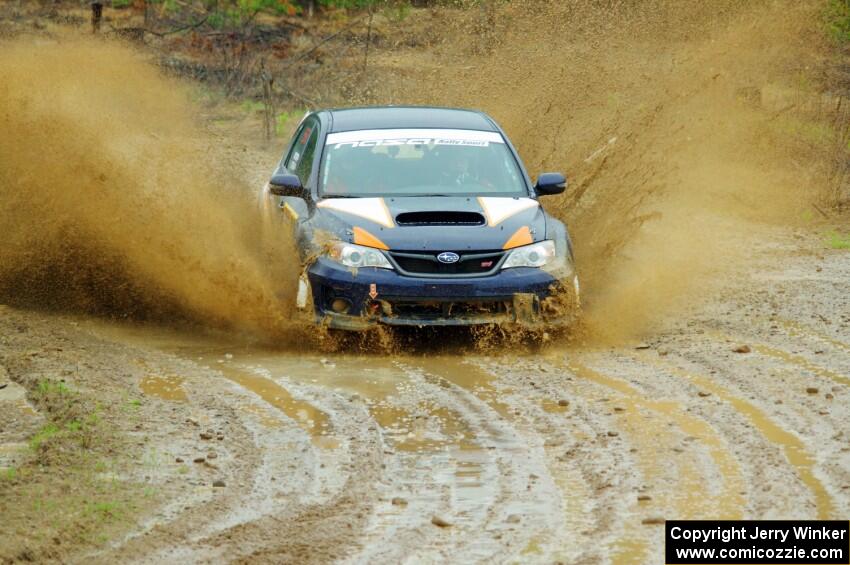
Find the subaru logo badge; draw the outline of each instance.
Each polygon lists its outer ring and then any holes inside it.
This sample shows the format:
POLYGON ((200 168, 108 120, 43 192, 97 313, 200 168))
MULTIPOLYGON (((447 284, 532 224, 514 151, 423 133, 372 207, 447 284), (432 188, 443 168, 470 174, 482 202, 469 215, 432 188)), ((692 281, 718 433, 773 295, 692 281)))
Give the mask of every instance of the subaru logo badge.
POLYGON ((460 257, 459 255, 453 252, 443 252, 437 255, 437 260, 442 263, 446 264, 450 264, 455 263, 459 261, 460 257))

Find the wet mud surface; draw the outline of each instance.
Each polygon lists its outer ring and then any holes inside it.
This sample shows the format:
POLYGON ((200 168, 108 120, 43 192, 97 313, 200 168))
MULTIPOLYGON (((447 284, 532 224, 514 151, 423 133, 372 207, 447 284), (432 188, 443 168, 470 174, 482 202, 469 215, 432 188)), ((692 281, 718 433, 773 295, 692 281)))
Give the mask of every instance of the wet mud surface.
POLYGON ((850 255, 825 249, 816 238, 802 241, 776 233, 775 243, 728 283, 715 285, 712 299, 646 336, 645 342, 615 345, 551 344, 539 351, 454 349, 439 351, 325 353, 318 351, 276 351, 181 331, 3 309, 4 338, 0 351, 10 384, 0 392, 3 405, 2 465, 9 466, 41 416, 30 406, 23 386, 27 373, 58 371, 68 362, 117 368, 111 380, 92 379, 85 369, 67 377, 75 387, 96 387, 104 403, 131 392, 140 399, 141 416, 117 425, 136 437, 141 462, 121 479, 140 482, 156 491, 150 506, 117 535, 72 555, 86 562, 234 561, 269 562, 481 562, 646 563, 662 559, 664 519, 727 519, 840 518, 850 513, 850 291, 850 255), (61 355, 43 348, 61 341, 61 355), (24 350, 37 361, 23 363, 24 350), (11 331, 25 323, 27 332, 11 331))

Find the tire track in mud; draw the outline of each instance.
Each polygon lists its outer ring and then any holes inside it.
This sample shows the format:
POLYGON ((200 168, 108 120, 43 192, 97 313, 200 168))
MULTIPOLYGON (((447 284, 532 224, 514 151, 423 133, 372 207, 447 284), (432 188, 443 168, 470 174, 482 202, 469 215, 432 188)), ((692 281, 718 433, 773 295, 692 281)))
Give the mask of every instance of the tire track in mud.
MULTIPOLYGON (((524 375, 532 375, 533 381, 519 382, 515 379, 505 379, 511 385, 492 383, 497 379, 503 379, 513 363, 499 364, 485 363, 489 376, 484 378, 461 377, 460 385, 489 400, 521 421, 526 443, 544 445, 549 474, 561 491, 561 511, 563 518, 557 537, 546 544, 538 544, 539 558, 556 558, 574 562, 594 562, 603 558, 604 553, 594 553, 594 543, 598 548, 600 531, 611 518, 616 502, 606 499, 606 492, 618 491, 617 478, 606 477, 601 485, 592 475, 599 470, 592 467, 607 460, 602 453, 595 464, 574 456, 578 446, 587 441, 598 432, 599 416, 593 414, 599 395, 578 390, 563 381, 574 378, 595 382, 619 393, 628 408, 618 407, 621 414, 637 414, 642 405, 630 387, 583 366, 570 365, 570 374, 551 368, 541 371, 520 366, 524 375), (566 440, 562 439, 564 419, 576 407, 572 404, 568 410, 550 398, 541 397, 539 382, 548 380, 550 386, 569 388, 572 402, 582 404, 586 426, 576 426, 573 419, 566 420, 571 424, 566 440), (564 455, 556 455, 565 443, 571 444, 564 455), (506 401, 513 409, 507 408, 506 401)), ((615 561, 643 562, 649 549, 639 536, 622 536, 616 541, 610 541, 618 550, 615 561)), ((719 459, 728 476, 737 476, 731 469, 736 465, 725 455, 719 441, 713 441, 711 455, 719 459)), ((686 431, 706 435, 706 425, 679 414, 679 425, 686 431)), ((688 486, 674 490, 681 492, 693 491, 699 481, 693 478, 697 473, 692 466, 688 468, 688 486)), ((727 505, 727 515, 734 517, 735 496, 734 492, 727 505)), ((686 498, 681 506, 686 509, 692 507, 699 493, 686 498)), ((643 511, 659 502, 641 502, 632 497, 643 511)), ((649 443, 649 437, 669 430, 655 428, 642 442, 649 443)), ((630 466, 628 458, 622 458, 614 462, 615 466, 630 466)), ((638 485, 628 484, 624 490, 634 495, 638 485)), ((456 381, 463 371, 453 370, 449 378, 456 381)), ((476 359, 464 364, 471 373, 476 359)), ((650 465, 656 458, 643 458, 644 466, 650 465)), ((667 403, 662 407, 669 412, 672 403, 667 403)), ((614 498, 621 499, 625 493, 617 492, 614 498)), ((734 480, 731 489, 739 488, 734 480)))
POLYGON ((441 557, 479 561, 493 559, 504 560, 509 554, 520 560, 527 560, 545 552, 563 530, 560 493, 547 469, 541 441, 531 441, 516 430, 512 422, 505 418, 505 407, 485 390, 476 394, 472 389, 483 386, 487 379, 475 366, 459 362, 450 355, 432 359, 405 359, 399 363, 412 379, 424 386, 429 398, 438 400, 439 404, 448 408, 468 434, 468 438, 450 449, 455 460, 457 482, 450 484, 450 507, 467 537, 463 539, 464 547, 455 547, 441 557), (463 484, 464 475, 475 479, 472 490, 463 484))
MULTIPOLYGON (((541 447, 529 447, 491 407, 452 382, 457 371, 446 371, 442 364, 421 363, 419 359, 406 359, 396 362, 339 358, 320 361, 327 369, 323 375, 315 362, 289 364, 285 361, 254 357, 248 370, 269 380, 273 372, 285 372, 286 387, 296 391, 312 380, 321 389, 339 394, 342 389, 366 402, 371 427, 380 426, 383 471, 380 477, 360 477, 374 482, 378 497, 360 539, 346 561, 355 562, 403 560, 414 547, 421 558, 483 560, 511 553, 540 551, 541 538, 530 526, 540 528, 541 517, 561 521, 561 513, 553 509, 558 499, 557 488, 550 482, 544 462, 528 455, 541 447), (453 526, 443 530, 430 522, 432 516, 445 517, 453 526), (391 500, 403 498, 404 504, 393 504, 391 500)), ((332 421, 339 416, 340 407, 325 408, 320 400, 314 404, 325 411, 332 421)), ((344 425, 333 429, 349 429, 344 425)))
POLYGON ((850 344, 839 340, 832 337, 823 332, 814 329, 804 324, 786 318, 776 317, 772 320, 780 325, 792 337, 806 338, 818 340, 841 350, 850 353, 850 344))
MULTIPOLYGON (((835 497, 840 489, 850 489, 850 472, 847 467, 849 449, 840 441, 850 428, 850 419, 845 408, 850 379, 844 373, 850 366, 844 343, 797 323, 783 324, 780 318, 759 318, 744 331, 732 327, 719 330, 714 327, 704 330, 702 346, 671 340, 670 346, 678 350, 659 367, 677 378, 686 378, 728 402, 770 443, 781 452, 780 463, 793 469, 794 477, 784 479, 786 485, 801 482, 812 499, 803 504, 777 511, 767 500, 760 503, 764 512, 771 512, 771 517, 800 518, 799 508, 809 507, 808 516, 823 518, 843 515, 847 508, 846 497, 835 497), (740 343, 749 343, 752 353, 732 353, 740 343)), ((651 358, 648 354, 642 356, 645 361, 651 358)))
POLYGON ((409 357, 394 361, 336 358, 332 375, 318 379, 325 387, 342 387, 365 399, 373 422, 378 425, 383 439, 383 474, 376 483, 381 495, 363 535, 359 549, 348 556, 347 562, 396 562, 406 559, 413 550, 420 559, 478 561, 520 552, 534 545, 530 528, 537 508, 544 510, 557 498, 554 486, 546 482, 545 465, 529 463, 524 444, 490 407, 446 379, 442 368, 409 357), (438 516, 453 524, 447 528, 440 528, 431 523, 432 516, 438 516), (525 501, 530 491, 534 498, 530 505, 525 501))
MULTIPOLYGON (((145 561, 179 558, 201 560, 399 562, 413 555, 422 560, 492 560, 643 563, 661 554, 662 534, 655 521, 665 518, 774 518, 834 516, 844 503, 832 495, 842 479, 839 459, 827 470, 822 449, 811 451, 813 436, 804 430, 818 418, 790 402, 767 406, 783 387, 817 377, 795 359, 814 363, 813 343, 830 353, 844 349, 811 334, 791 361, 761 351, 784 350, 783 335, 750 341, 753 355, 732 354, 733 337, 702 326, 681 336, 680 348, 657 357, 649 352, 580 349, 548 352, 536 357, 487 357, 444 354, 432 357, 318 356, 235 350, 229 359, 221 347, 188 348, 177 355, 209 365, 211 381, 201 393, 216 397, 245 429, 252 467, 230 498, 221 497, 213 515, 202 501, 164 521, 123 550, 109 554, 145 561), (763 381, 766 360, 797 372, 793 380, 763 381), (452 526, 443 529, 431 523, 432 515, 445 518, 452 526), (286 464, 268 459, 276 451, 286 455, 286 464), (274 475, 287 478, 273 488, 269 483, 274 475), (775 485, 772 491, 760 489, 763 482, 775 485), (762 403, 747 397, 764 394, 762 403)), ((187 376, 180 382, 192 408, 200 381, 187 376)), ((172 373, 155 376, 167 395, 175 393, 172 373)), ((841 377, 842 363, 827 370, 841 377)), ((841 422, 829 420, 829 429, 840 429, 841 422)))
MULTIPOLYGON (((322 361, 332 371, 323 375, 312 367, 250 356, 251 366, 229 361, 211 367, 293 420, 313 436, 344 430, 373 429, 380 423, 383 440, 373 451, 382 457, 382 476, 355 473, 359 482, 370 484, 382 494, 382 508, 363 509, 362 515, 369 515, 373 530, 357 533, 357 542, 343 552, 354 562, 403 559, 414 546, 421 554, 448 560, 462 554, 473 560, 488 558, 506 549, 505 543, 496 543, 490 531, 475 542, 474 532, 496 529, 484 525, 498 519, 507 520, 505 514, 495 515, 492 509, 505 507, 505 492, 525 492, 529 487, 530 473, 521 473, 513 480, 523 483, 504 488, 505 474, 510 472, 491 449, 504 450, 506 445, 483 447, 480 436, 496 437, 499 432, 490 421, 491 414, 465 399, 457 399, 457 391, 436 376, 399 363, 372 362, 372 371, 385 371, 384 379, 394 382, 390 390, 370 386, 374 381, 353 385, 340 383, 347 374, 360 379, 368 376, 363 364, 344 360, 322 361), (345 422, 344 413, 352 409, 345 405, 332 405, 327 398, 340 398, 340 385, 367 403, 362 409, 367 421, 345 422), (440 422, 429 434, 416 434, 399 425, 411 420, 417 404, 425 404, 426 415, 440 422), (306 390, 313 388, 316 397, 311 399, 310 418, 299 417, 291 405, 293 397, 304 398, 306 390), (432 515, 447 516, 454 525, 445 532, 429 522, 432 515), (400 493, 407 497, 401 512, 394 512, 393 504, 384 504, 400 493), (317 427, 310 425, 310 421, 325 421, 325 425, 317 427)), ((192 539, 193 544, 208 548, 203 555, 209 558, 235 558, 240 553, 215 553, 219 538, 247 540, 245 530, 264 530, 257 525, 274 517, 262 512, 263 503, 247 496, 245 504, 253 506, 253 516, 243 516, 233 524, 216 523, 192 539)), ((257 549, 262 534, 250 536, 251 558, 263 560, 284 555, 273 546, 257 549)), ((303 520, 302 514, 296 514, 292 520, 303 520)), ((336 438, 345 449, 345 439, 336 438)), ((516 515, 529 513, 517 508, 516 515)), ((344 470, 338 469, 333 475, 342 475, 344 470)))
POLYGON ((616 431, 605 432, 617 441, 621 433, 632 457, 632 467, 642 482, 638 489, 643 495, 632 493, 631 502, 619 511, 621 533, 610 541, 613 562, 643 563, 659 552, 663 540, 654 525, 665 518, 691 519, 704 518, 736 519, 741 517, 745 489, 738 462, 730 452, 724 439, 705 421, 688 413, 683 403, 677 400, 653 399, 622 376, 634 372, 634 366, 614 363, 611 357, 587 359, 587 354, 576 355, 571 353, 565 359, 551 356, 545 359, 579 381, 616 394, 616 405, 613 410, 616 431))
MULTIPOLYGON (((293 394, 275 381, 267 371, 228 360, 222 352, 206 347, 196 351, 184 347, 182 358, 190 351, 219 358, 219 364, 211 364, 205 381, 185 377, 180 384, 187 396, 186 410, 198 412, 198 404, 219 416, 224 413, 243 428, 236 455, 209 466, 227 469, 227 489, 206 488, 207 501, 184 496, 165 506, 136 534, 97 559, 109 561, 115 558, 140 562, 159 562, 163 560, 206 561, 249 559, 253 562, 324 562, 342 557, 359 538, 359 531, 373 501, 373 481, 362 479, 378 474, 378 437, 368 420, 368 411, 331 391, 316 387, 292 386, 293 394), (338 429, 350 430, 339 442, 329 434, 338 429), (331 407, 327 411, 317 405, 331 407)), ((195 361, 182 361, 184 365, 193 365, 204 357, 191 356, 195 361)), ((210 418, 201 415, 196 419, 202 423, 210 418)))
MULTIPOLYGON (((781 347, 777 347, 758 339, 751 347, 754 351, 764 356, 768 356, 788 365, 792 365, 814 375, 841 385, 850 386, 850 376, 832 370, 812 361, 801 355, 792 353, 781 347)), ((728 343, 740 343, 748 341, 723 330, 713 329, 708 331, 708 335, 719 341, 724 341, 728 343)), ((803 332, 799 328, 796 332, 797 336, 804 336, 803 332)), ((836 342, 842 345, 844 343, 836 342)))
POLYGON ((834 512, 832 500, 821 482, 813 473, 814 460, 805 445, 799 438, 776 423, 763 411, 750 402, 711 379, 669 362, 654 359, 648 354, 640 354, 634 356, 637 361, 656 367, 673 377, 681 378, 714 395, 730 405, 749 421, 750 425, 760 433, 766 441, 781 449, 789 463, 794 467, 801 481, 811 492, 815 502, 817 519, 828 519, 834 512))
MULTIPOLYGON (((142 522, 139 529, 105 550, 90 556, 96 562, 112 562, 116 559, 131 561, 150 561, 150 555, 159 552, 170 556, 173 549, 184 545, 196 528, 222 520, 241 507, 241 501, 252 494, 251 484, 263 463, 261 450, 254 440, 253 423, 234 408, 243 401, 237 391, 222 389, 217 386, 199 387, 197 374, 182 379, 181 386, 187 397, 184 413, 192 415, 186 420, 195 422, 190 437, 176 436, 173 432, 163 439, 169 443, 153 447, 158 451, 171 454, 171 462, 159 461, 164 468, 170 467, 175 453, 182 455, 187 464, 201 469, 202 481, 194 481, 192 490, 181 487, 166 489, 173 499, 161 506, 155 514, 142 522), (196 440, 200 430, 224 425, 226 429, 226 441, 215 444, 218 456, 212 464, 206 456, 201 463, 195 463, 183 453, 199 453, 196 440), (228 479, 229 487, 219 492, 210 485, 211 477, 223 475, 228 479)), ((139 357, 139 363, 147 368, 148 364, 139 357)), ((181 402, 166 399, 165 403, 181 402)), ((144 352, 145 359, 149 357, 149 352, 144 352)))
POLYGON ((335 392, 294 383, 288 379, 283 387, 268 368, 225 363, 222 371, 227 378, 259 397, 281 417, 290 419, 302 430, 301 441, 297 445, 269 442, 264 447, 266 453, 289 451, 299 454, 299 460, 290 465, 287 481, 299 473, 309 478, 306 484, 293 484, 272 503, 263 498, 268 494, 261 488, 252 499, 243 502, 263 510, 249 519, 232 518, 227 524, 220 524, 209 534, 196 540, 208 546, 222 548, 217 557, 230 561, 248 559, 253 562, 324 562, 341 558, 358 544, 362 529, 375 501, 374 477, 379 473, 380 453, 378 436, 366 410, 335 392), (344 437, 335 430, 346 430, 344 437), (233 544, 234 539, 242 540, 240 544, 233 544))
MULTIPOLYGON (((523 387, 524 383, 504 378, 507 364, 494 367, 484 359, 474 357, 461 360, 455 357, 445 356, 427 363, 426 367, 437 367, 436 373, 486 404, 509 424, 518 438, 543 463, 546 480, 551 482, 558 491, 555 496, 558 500, 557 517, 549 516, 550 529, 542 535, 533 535, 520 556, 524 562, 549 562, 554 559, 560 562, 596 562, 602 554, 587 558, 588 542, 596 519, 587 517, 598 510, 593 486, 575 469, 552 471, 561 465, 553 456, 553 447, 562 446, 565 441, 550 434, 562 421, 565 408, 556 401, 535 398, 523 387)), ((585 427, 573 436, 585 437, 593 432, 585 427)), ((523 500, 523 492, 514 492, 512 496, 523 500)))
MULTIPOLYGON (((708 420, 691 415, 686 400, 656 401, 648 398, 664 398, 664 394, 645 395, 618 375, 624 371, 629 376, 635 369, 633 361, 618 361, 608 354, 584 353, 584 357, 593 356, 593 365, 605 364, 604 372, 589 367, 586 360, 580 365, 571 357, 566 364, 550 357, 541 364, 525 361, 515 368, 526 375, 523 391, 526 411, 536 401, 538 409, 530 419, 540 432, 552 435, 552 441, 547 440, 547 451, 562 452, 565 443, 569 447, 564 455, 550 458, 553 476, 564 476, 564 462, 573 467, 573 476, 583 477, 583 482, 591 486, 587 502, 585 523, 603 525, 617 515, 639 514, 638 519, 655 516, 672 506, 682 517, 692 517, 695 499, 711 516, 738 517, 744 506, 744 484, 739 462, 727 443, 727 436, 714 429, 708 420), (693 477, 674 476, 675 481, 663 484, 664 470, 659 465, 671 466, 669 451, 694 453, 692 441, 703 454, 696 457, 704 474, 721 476, 723 480, 706 495, 703 484, 713 482, 697 474, 699 484, 694 485, 693 477), (542 415, 551 410, 553 394, 570 397, 569 408, 564 409, 560 425, 568 424, 570 431, 547 430, 542 415), (594 465, 607 463, 615 470, 601 485, 594 485, 594 465), (634 468, 657 483, 652 489, 633 477, 634 468), (672 418, 645 417, 639 409, 648 406, 672 418), (637 426, 646 434, 636 442, 629 437, 637 426), (675 442, 663 439, 671 436, 684 440, 685 449, 676 449, 675 442), (651 500, 636 500, 635 494, 652 493, 651 500), (590 424, 591 434, 584 433, 580 428, 582 421, 590 424), (603 428, 618 430, 617 437, 608 437, 603 428), (618 396, 615 401, 604 394, 603 390, 614 391, 618 396), (666 500, 655 491, 668 489, 666 500), (688 493, 692 495, 677 498, 676 493, 688 493), (634 414, 630 423, 625 415, 630 413, 634 414), (615 421, 615 425, 605 421, 606 416, 615 421), (630 505, 623 504, 622 500, 633 500, 630 505)), ((620 549, 614 561, 641 562, 646 559, 650 544, 639 535, 650 529, 634 520, 626 535, 597 528, 592 537, 594 543, 620 549)), ((591 555, 586 540, 579 560, 594 562, 605 557, 591 555)), ((489 362, 486 368, 495 374, 505 375, 504 364, 489 362)))
POLYGON ((599 397, 592 391, 580 390, 570 382, 574 377, 547 363, 536 363, 529 360, 510 358, 471 358, 467 364, 479 367, 479 371, 488 375, 487 385, 480 394, 491 395, 495 389, 499 404, 506 406, 516 426, 529 443, 542 444, 549 474, 561 492, 562 530, 547 548, 548 554, 537 555, 535 561, 545 562, 596 563, 605 561, 610 554, 609 548, 612 544, 612 516, 621 513, 624 498, 633 494, 640 488, 627 471, 633 466, 629 453, 611 449, 613 439, 598 431, 607 425, 599 407, 599 397), (569 398, 568 406, 563 406, 565 398, 569 398))

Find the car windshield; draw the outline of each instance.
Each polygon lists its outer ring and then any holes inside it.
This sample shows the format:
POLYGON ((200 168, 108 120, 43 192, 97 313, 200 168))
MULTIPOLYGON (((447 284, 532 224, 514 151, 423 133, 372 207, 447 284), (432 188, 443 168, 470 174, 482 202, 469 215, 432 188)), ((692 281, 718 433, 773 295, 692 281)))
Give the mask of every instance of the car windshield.
POLYGON ((492 195, 517 196, 526 195, 526 188, 517 162, 499 132, 435 129, 393 129, 389 130, 366 130, 328 134, 320 174, 321 192, 322 196, 355 197, 381 196, 492 195))

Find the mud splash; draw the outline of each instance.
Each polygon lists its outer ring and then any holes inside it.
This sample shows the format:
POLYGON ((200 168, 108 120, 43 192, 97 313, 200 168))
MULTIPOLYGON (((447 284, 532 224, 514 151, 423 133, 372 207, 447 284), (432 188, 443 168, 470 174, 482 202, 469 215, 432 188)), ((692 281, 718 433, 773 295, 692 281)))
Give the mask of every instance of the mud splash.
POLYGON ((49 38, 23 38, 0 45, 0 102, 0 226, 5 238, 0 254, 0 300, 16 304, 103 313, 113 316, 171 320, 177 316, 232 328, 280 332, 286 329, 288 291, 282 278, 273 280, 266 271, 253 230, 255 191, 250 177, 258 168, 244 153, 205 132, 199 125, 186 87, 164 78, 154 66, 123 44, 68 37, 49 38))
MULTIPOLYGON (((668 0, 642 2, 550 2, 529 9, 521 3, 500 4, 490 11, 483 34, 479 10, 444 9, 429 48, 377 51, 370 56, 367 94, 327 103, 421 103, 482 108, 496 118, 515 141, 532 173, 564 169, 572 180, 567 194, 544 204, 571 226, 583 281, 585 313, 594 340, 619 340, 648 332, 658 319, 707 295, 707 283, 747 260, 747 249, 764 222, 796 223, 825 187, 818 164, 796 162, 798 123, 813 123, 806 109, 819 94, 810 77, 818 67, 819 15, 817 2, 742 3, 724 0, 687 6, 668 0), (527 85, 521 96, 515 85, 527 85)), ((208 323, 275 333, 286 329, 293 277, 267 274, 265 266, 275 262, 258 251, 250 160, 233 143, 214 138, 197 126, 186 89, 163 77, 134 50, 117 44, 63 37, 50 39, 19 39, 0 46, 0 125, 7 134, 0 141, 0 224, 7 241, 0 253, 0 300, 158 319, 188 316, 208 323)), ((383 350, 390 350, 394 335, 379 340, 383 350)), ((513 335, 496 338, 513 345, 513 335)), ((411 24, 411 37, 423 31, 411 24)))
MULTIPOLYGON (((572 181, 565 196, 544 201, 545 206, 571 226, 583 282, 585 311, 592 336, 609 342, 649 332, 657 320, 703 298, 710 280, 729 275, 729 268, 746 262, 750 245, 764 223, 797 224, 827 186, 819 163, 799 160, 801 142, 790 121, 815 124, 815 118, 804 110, 820 97, 810 73, 817 65, 821 29, 817 2, 746 3, 721 1, 684 6, 679 2, 656 0, 645 2, 582 2, 540 3, 532 10, 518 2, 491 9, 486 32, 469 42, 469 31, 482 27, 474 10, 457 15, 441 47, 415 61, 425 72, 408 71, 377 86, 373 102, 413 102, 481 108, 498 120, 518 147, 531 173, 564 169, 572 181)), ((397 55, 382 62, 386 71, 400 70, 397 55)))

